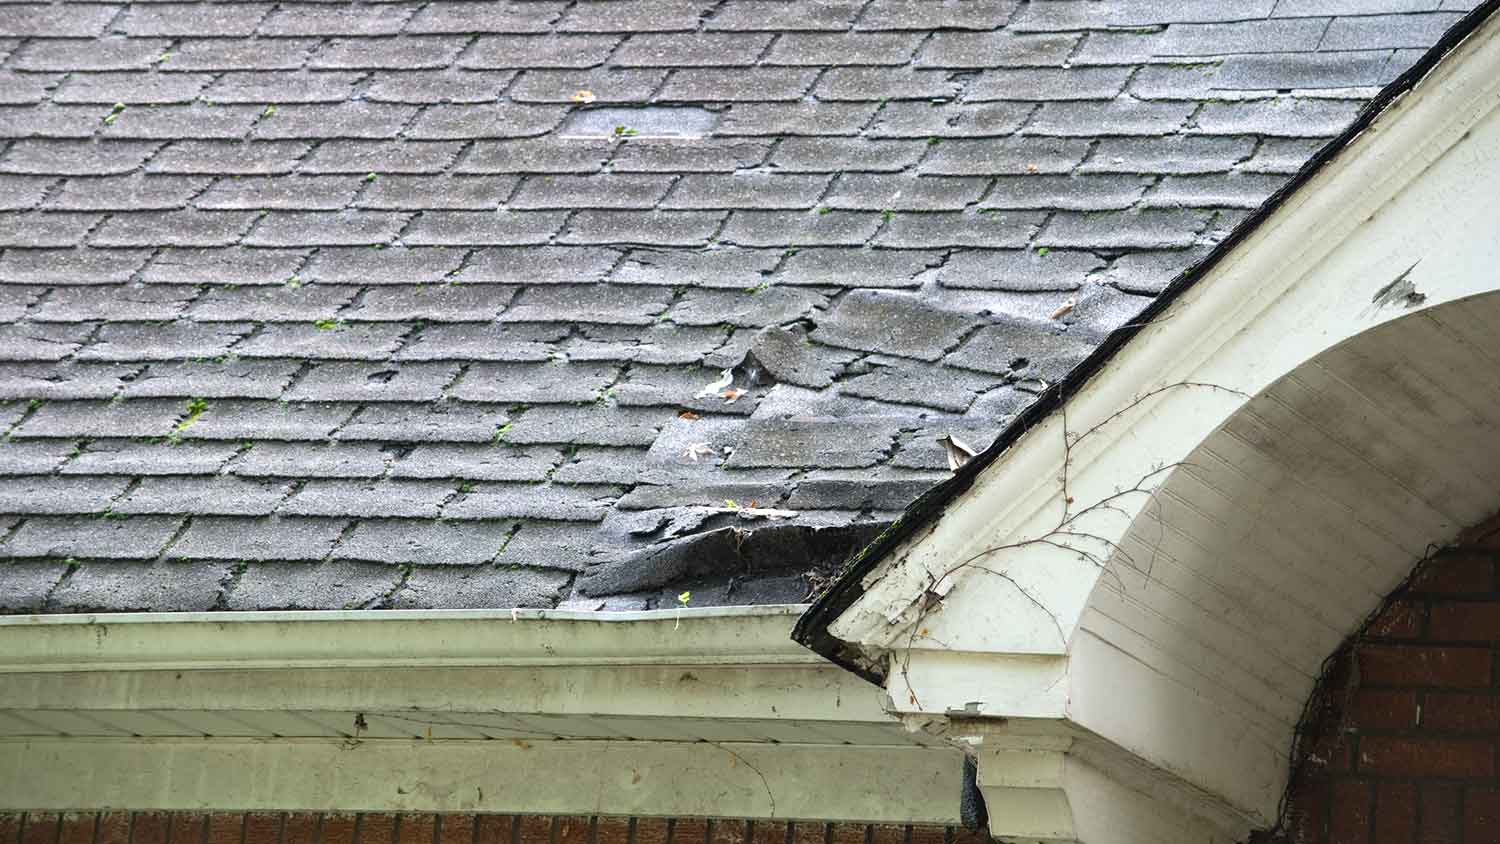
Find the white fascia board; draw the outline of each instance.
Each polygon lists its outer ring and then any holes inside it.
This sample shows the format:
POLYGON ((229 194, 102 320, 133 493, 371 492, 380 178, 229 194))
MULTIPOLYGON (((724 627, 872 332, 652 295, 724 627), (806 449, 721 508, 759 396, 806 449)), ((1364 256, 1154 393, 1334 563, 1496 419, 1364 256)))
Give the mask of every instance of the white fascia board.
POLYGON ((884 709, 882 693, 790 640, 790 631, 802 604, 621 613, 575 613, 544 611, 390 611, 49 615, 0 617, 0 711, 91 709, 106 711, 393 711, 525 713, 535 715, 860 722, 887 727, 896 723, 884 709), (175 682, 159 682, 172 671, 175 682))

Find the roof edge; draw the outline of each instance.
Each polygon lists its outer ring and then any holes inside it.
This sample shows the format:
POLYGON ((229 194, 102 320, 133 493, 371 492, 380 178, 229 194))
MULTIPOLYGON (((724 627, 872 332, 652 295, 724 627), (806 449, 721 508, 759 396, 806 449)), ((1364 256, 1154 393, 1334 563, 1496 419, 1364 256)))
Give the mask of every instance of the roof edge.
POLYGON ((1429 51, 1367 103, 1347 128, 1321 148, 1295 175, 1240 224, 1201 261, 1179 275, 1129 323, 1115 330, 1062 380, 1048 388, 1011 423, 989 447, 908 506, 903 515, 846 563, 845 569, 798 620, 792 632, 792 639, 857 675, 877 685, 884 685, 884 667, 873 664, 856 649, 831 635, 827 628, 865 593, 864 577, 898 546, 939 517, 947 504, 970 488, 977 477, 1034 426, 1046 418, 1092 378, 1131 339, 1211 271, 1274 214, 1288 200, 1367 129, 1374 120, 1419 83, 1443 59, 1500 9, 1500 0, 1486 0, 1449 28, 1429 51))

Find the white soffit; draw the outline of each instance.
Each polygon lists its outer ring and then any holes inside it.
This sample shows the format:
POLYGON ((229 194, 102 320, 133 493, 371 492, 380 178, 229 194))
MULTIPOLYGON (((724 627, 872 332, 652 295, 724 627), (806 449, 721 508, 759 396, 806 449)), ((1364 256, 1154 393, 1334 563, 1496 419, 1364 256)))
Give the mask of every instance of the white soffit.
POLYGON ((1500 21, 1490 18, 1283 204, 1247 238, 1099 369, 1063 406, 1024 434, 932 523, 891 553, 864 580, 865 592, 827 629, 889 667, 886 684, 897 707, 915 713, 1061 719, 1124 750, 1253 826, 1273 823, 1285 778, 1291 730, 1323 659, 1408 572, 1430 543, 1445 543, 1498 508, 1500 425, 1500 275, 1500 21))

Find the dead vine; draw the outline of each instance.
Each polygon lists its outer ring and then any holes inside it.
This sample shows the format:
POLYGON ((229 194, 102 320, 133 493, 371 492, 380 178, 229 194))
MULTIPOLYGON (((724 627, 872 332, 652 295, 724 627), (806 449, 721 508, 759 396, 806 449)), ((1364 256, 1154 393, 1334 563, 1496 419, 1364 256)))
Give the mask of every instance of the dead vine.
POLYGON ((768 780, 764 774, 758 767, 751 763, 740 754, 721 743, 706 739, 700 739, 705 743, 713 746, 730 755, 735 760, 743 764, 758 776, 765 791, 769 802, 769 817, 774 817, 776 813, 776 802, 768 780))
POLYGON ((936 575, 927 573, 928 583, 904 650, 900 671, 911 706, 920 706, 909 676, 911 654, 917 637, 931 638, 923 631, 923 623, 942 602, 944 595, 936 590, 942 583, 962 571, 972 569, 1003 580, 1050 618, 1064 643, 1067 637, 1060 620, 1039 598, 1006 572, 980 563, 984 559, 1003 552, 1034 546, 1049 546, 1070 553, 1091 564, 1123 590, 1125 581, 1108 564, 1115 557, 1150 580, 1160 542, 1153 546, 1151 559, 1144 569, 1136 565, 1129 552, 1110 539, 1085 529, 1079 522, 1090 514, 1111 511, 1128 518, 1132 514, 1119 503, 1132 496, 1145 495, 1154 506, 1164 535, 1157 480, 1163 473, 1192 464, 1187 461, 1178 461, 1155 467, 1138 478, 1131 487, 1118 490, 1076 511, 1070 481, 1074 448, 1155 396, 1177 389, 1201 389, 1224 392, 1246 399, 1251 396, 1239 390, 1208 382, 1180 381, 1158 387, 1136 396, 1128 403, 1083 431, 1075 433, 1068 426, 1066 397, 1060 397, 1059 405, 1064 453, 1059 481, 1060 514, 1057 524, 1038 536, 985 548, 936 575), (1076 544, 1069 544, 1068 540, 1096 542, 1105 549, 1102 554, 1076 544))

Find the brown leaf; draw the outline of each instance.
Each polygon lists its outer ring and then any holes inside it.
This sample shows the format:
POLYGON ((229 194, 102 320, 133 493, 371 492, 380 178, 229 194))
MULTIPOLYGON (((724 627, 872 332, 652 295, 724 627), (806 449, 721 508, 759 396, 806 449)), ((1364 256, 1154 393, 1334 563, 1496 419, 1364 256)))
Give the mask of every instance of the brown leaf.
POLYGON ((1074 298, 1070 298, 1064 302, 1055 310, 1051 313, 1049 318, 1053 320, 1058 320, 1065 316, 1073 310, 1076 305, 1074 298))
POLYGON ((569 99, 573 102, 583 104, 589 104, 595 101, 595 95, 591 90, 583 89, 579 89, 569 99))
POLYGON ((683 410, 679 412, 678 417, 681 419, 689 421, 697 421, 702 417, 698 414, 689 410, 683 410))

